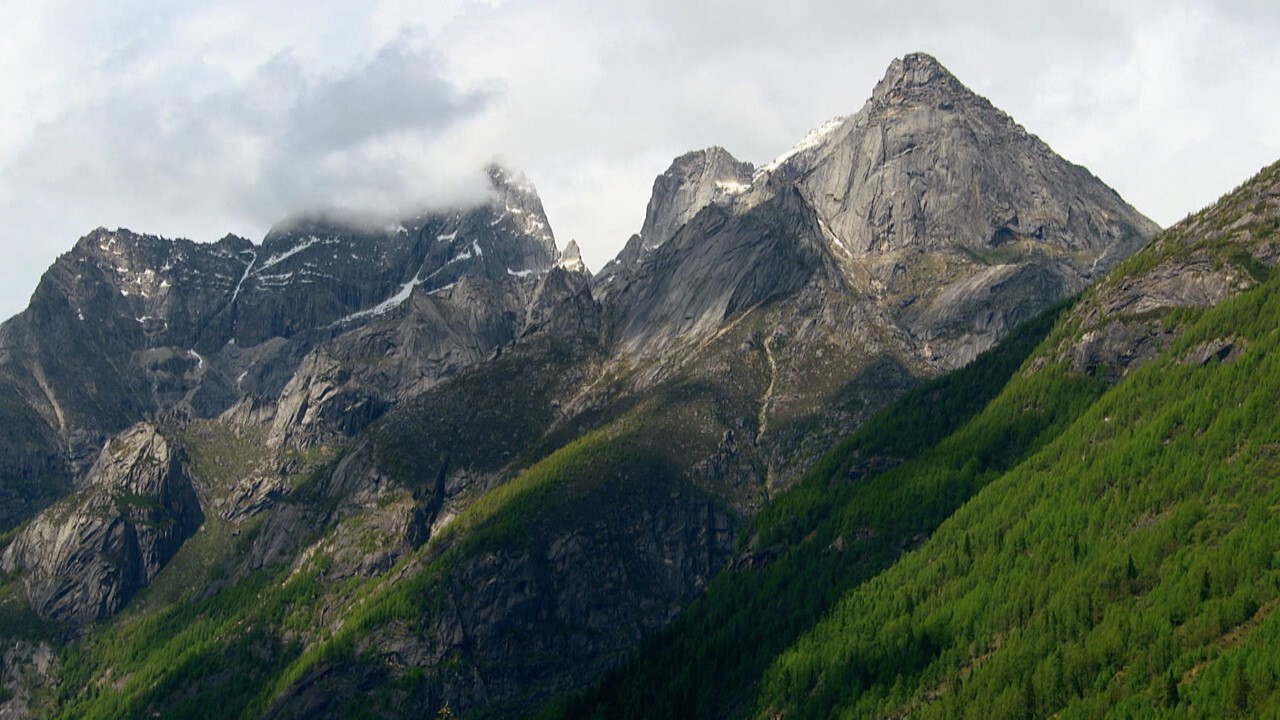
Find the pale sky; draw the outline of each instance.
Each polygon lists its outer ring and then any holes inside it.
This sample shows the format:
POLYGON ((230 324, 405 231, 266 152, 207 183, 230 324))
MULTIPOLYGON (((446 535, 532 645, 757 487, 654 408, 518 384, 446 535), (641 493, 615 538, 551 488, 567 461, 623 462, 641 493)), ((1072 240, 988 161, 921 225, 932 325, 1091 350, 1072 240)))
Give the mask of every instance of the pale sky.
POLYGON ((961 79, 1067 158, 1086 166, 1162 226, 1204 206, 1280 156, 1280 3, 1273 1, 1042 2, 661 0, 442 0, 174 1, 0 0, 0 213, 0 319, 22 310, 46 266, 97 225, 210 242, 230 232, 258 241, 272 224, 290 214, 324 206, 376 212, 465 202, 478 194, 480 166, 492 158, 524 172, 537 186, 560 246, 576 237, 590 268, 597 270, 640 228, 653 178, 684 151, 720 144, 740 159, 765 163, 827 119, 858 111, 892 59, 917 50, 931 53, 961 79))

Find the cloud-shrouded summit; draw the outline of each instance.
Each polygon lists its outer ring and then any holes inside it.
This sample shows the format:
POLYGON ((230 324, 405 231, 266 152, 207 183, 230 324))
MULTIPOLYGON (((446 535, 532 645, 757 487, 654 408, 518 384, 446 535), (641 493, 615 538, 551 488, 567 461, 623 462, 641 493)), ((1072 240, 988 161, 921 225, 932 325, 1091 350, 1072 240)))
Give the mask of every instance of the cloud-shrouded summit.
POLYGON ((484 157, 439 149, 438 140, 491 105, 500 93, 495 87, 461 88, 442 76, 438 56, 426 48, 416 48, 406 41, 395 41, 337 74, 315 74, 291 53, 276 54, 233 85, 186 96, 177 87, 170 96, 151 95, 159 78, 122 80, 131 92, 113 93, 68 110, 36 127, 8 164, 9 192, 35 192, 77 214, 99 216, 103 223, 158 223, 166 233, 202 233, 249 224, 256 229, 292 213, 315 208, 334 208, 365 213, 404 213, 417 207, 472 203, 485 197, 484 157))
POLYGON ((51 260, 93 227, 106 226, 211 241, 229 232, 257 238, 280 218, 323 207, 375 213, 476 201, 487 184, 481 168, 495 158, 526 173, 538 188, 561 242, 578 239, 586 266, 600 269, 643 224, 651 179, 689 149, 721 145, 738 158, 763 166, 824 120, 857 112, 888 58, 926 49, 1066 157, 1087 166, 1162 225, 1206 204, 1280 151, 1280 101, 1271 90, 1280 59, 1280 9, 1267 2, 1224 2, 1031 3, 994 12, 930 1, 909 8, 873 7, 816 0, 781 9, 774 3, 694 3, 652 0, 611 7, 581 0, 440 0, 426 6, 401 0, 261 3, 112 3, 109 8, 75 0, 10 8, 0 49, 6 103, 0 109, 0 209, 7 220, 0 236, 0 318, 21 310, 51 260))

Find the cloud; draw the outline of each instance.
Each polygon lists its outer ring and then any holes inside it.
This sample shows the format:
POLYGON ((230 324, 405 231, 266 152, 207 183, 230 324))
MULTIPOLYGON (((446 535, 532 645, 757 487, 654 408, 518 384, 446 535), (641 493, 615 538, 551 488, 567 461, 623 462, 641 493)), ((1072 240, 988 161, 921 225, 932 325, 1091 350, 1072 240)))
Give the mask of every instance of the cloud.
POLYGON ((0 44, 0 74, 8 85, 0 117, 0 247, 13 261, 0 268, 0 316, 19 310, 40 271, 79 235, 100 224, 208 240, 231 230, 254 237, 284 216, 321 205, 387 211, 418 202, 443 203, 476 196, 483 182, 477 168, 495 156, 524 171, 537 185, 560 244, 576 237, 590 266, 599 268, 641 224, 652 180, 681 152, 716 144, 753 163, 767 162, 827 118, 857 111, 893 57, 924 49, 1070 160, 1083 164, 1158 222, 1168 223, 1202 206, 1280 154, 1280 97, 1272 91, 1280 62, 1280 6, 1265 0, 1155 0, 1003 3, 877 2, 726 0, 635 0, 623 4, 573 0, 314 0, 310 3, 176 0, 163 6, 132 0, 101 6, 78 0, 52 0, 15 9, 0 44))
POLYGON ((382 48, 369 60, 333 77, 314 77, 288 53, 269 59, 247 80, 228 89, 193 98, 150 92, 151 80, 70 111, 38 127, 10 169, 23 182, 25 192, 37 192, 72 205, 95 208, 107 222, 160 216, 241 219, 259 225, 308 207, 347 206, 369 211, 397 211, 420 205, 440 206, 475 198, 483 191, 482 158, 450 157, 440 145, 454 125, 478 114, 498 96, 494 87, 459 89, 443 78, 432 53, 400 42, 382 48))
POLYGON ((799 0, 793 3, 639 0, 620 6, 574 0, 512 2, 488 14, 472 13, 452 25, 440 48, 467 77, 501 77, 511 92, 467 129, 506 143, 502 149, 538 183, 558 238, 578 237, 588 264, 599 268, 640 225, 651 180, 681 152, 718 143, 745 161, 766 162, 828 118, 857 111, 892 58, 916 50, 931 52, 977 92, 985 95, 1066 157, 1090 168, 1140 209, 1166 225, 1210 201, 1280 153, 1280 97, 1269 92, 1280 63, 1280 6, 1265 2, 1203 2, 1196 0, 1101 2, 956 3, 928 0, 910 4, 799 0))

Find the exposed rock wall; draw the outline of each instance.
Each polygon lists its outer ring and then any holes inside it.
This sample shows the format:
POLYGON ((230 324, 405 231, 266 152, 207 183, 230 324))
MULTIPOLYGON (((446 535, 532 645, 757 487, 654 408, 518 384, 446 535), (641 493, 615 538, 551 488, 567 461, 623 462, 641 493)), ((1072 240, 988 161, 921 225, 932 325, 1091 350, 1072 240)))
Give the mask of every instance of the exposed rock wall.
POLYGON ((103 451, 82 489, 38 515, 15 539, 0 558, 0 567, 8 572, 23 571, 22 577, 31 606, 41 615, 51 619, 80 623, 103 619, 116 611, 166 564, 203 521, 203 514, 181 453, 151 425, 139 425, 112 439, 103 451))

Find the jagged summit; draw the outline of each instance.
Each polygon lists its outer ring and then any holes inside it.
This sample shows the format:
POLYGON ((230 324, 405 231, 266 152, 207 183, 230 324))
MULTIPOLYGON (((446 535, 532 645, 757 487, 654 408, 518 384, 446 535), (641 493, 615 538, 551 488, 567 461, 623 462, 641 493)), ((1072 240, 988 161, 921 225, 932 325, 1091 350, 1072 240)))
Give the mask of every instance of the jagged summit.
POLYGON ((645 249, 652 249, 666 242, 676 230, 701 209, 715 200, 741 193, 750 186, 753 170, 751 163, 738 160, 722 147, 714 146, 706 149, 689 152, 675 159, 667 170, 655 180, 652 194, 640 234, 645 249))
POLYGON ((694 327, 711 332, 725 323, 724 310, 789 294, 812 281, 829 289, 836 280, 873 301, 927 363, 947 367, 963 364, 1040 306, 1080 290, 1089 280, 1138 248, 1159 229, 1088 171, 1065 160, 982 97, 969 90, 934 57, 919 52, 894 60, 860 111, 828 121, 747 180, 742 165, 744 192, 717 197, 702 168, 723 154, 701 151, 681 156, 655 183, 646 226, 653 235, 634 238, 596 280, 606 298, 617 297, 616 317, 626 317, 633 347, 662 347, 657 338, 678 339, 694 327), (826 257, 812 262, 796 260, 799 247, 826 257), (823 269, 808 280, 795 272, 800 268, 823 269), (743 264, 757 259, 763 264, 748 272, 743 264), (686 273, 684 283, 669 283, 669 278, 686 273))
MULTIPOLYGON (((25 311, 0 326, 0 393, 14 401, 0 407, 0 501, 12 486, 23 488, 0 507, 0 533, 49 498, 33 490, 84 475, 107 438, 145 417, 177 409, 200 419, 218 415, 245 396, 277 397, 309 352, 339 335, 409 312, 422 295, 444 300, 461 280, 481 280, 475 287, 500 288, 474 303, 461 290, 455 303, 522 318, 524 298, 512 286, 551 271, 560 255, 536 191, 523 175, 491 164, 492 197, 478 206, 421 212, 389 223, 320 212, 297 216, 274 227, 258 244, 231 234, 212 244, 99 228, 89 232, 45 272, 25 311)), ((423 345, 456 351, 437 364, 448 369, 485 356, 514 332, 499 323, 477 330, 461 320, 446 318, 451 345, 434 336, 423 345)))
POLYGON ((492 187, 496 190, 507 188, 513 189, 524 193, 536 195, 537 191, 531 180, 522 172, 508 168, 497 162, 490 162, 484 170, 490 179, 492 187))
POLYGON ((581 255, 581 252, 576 240, 571 239, 560 254, 555 266, 563 268, 571 272, 587 272, 586 267, 581 255))
POLYGON ((913 53, 892 61, 862 110, 856 114, 836 116, 810 131, 798 143, 769 162, 756 169, 753 178, 757 180, 787 166, 804 167, 823 152, 823 147, 848 135, 876 113, 897 112, 896 106, 920 104, 929 106, 941 111, 955 111, 958 104, 967 105, 976 101, 994 110, 990 104, 967 88, 938 61, 933 56, 923 53, 913 53))
POLYGON ((936 95, 951 94, 973 94, 957 78, 934 57, 926 53, 916 52, 893 60, 873 90, 872 99, 890 102, 903 100, 914 92, 926 91, 936 95))
POLYGON ((751 187, 755 170, 751 163, 738 160, 722 147, 713 146, 705 149, 688 152, 674 159, 668 169, 655 179, 644 222, 640 232, 631 237, 617 256, 602 268, 594 281, 600 295, 606 295, 625 278, 629 271, 648 253, 662 246, 685 224, 704 208, 714 203, 727 202, 745 192, 751 187))
POLYGON ((989 248, 1025 240, 1052 252, 1101 252, 1099 263, 1081 269, 1092 274, 1105 269, 1140 245, 1159 228, 1132 208, 1086 170, 1066 161, 984 98, 972 92, 933 57, 919 52, 893 61, 863 108, 780 165, 784 177, 801 184, 842 249, 854 255, 881 254, 907 249, 989 248))

